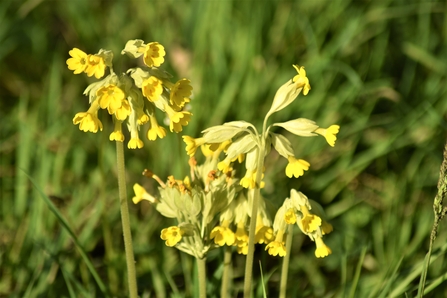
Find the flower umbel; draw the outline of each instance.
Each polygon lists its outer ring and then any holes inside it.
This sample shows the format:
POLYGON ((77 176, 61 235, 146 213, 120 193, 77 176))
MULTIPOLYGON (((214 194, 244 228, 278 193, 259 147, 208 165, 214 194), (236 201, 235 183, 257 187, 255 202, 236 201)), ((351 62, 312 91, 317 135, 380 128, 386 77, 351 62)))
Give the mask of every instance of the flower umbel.
POLYGON ((100 81, 90 84, 83 93, 88 96, 91 105, 90 109, 86 112, 76 114, 73 120, 73 124, 80 124, 79 128, 86 132, 96 132, 103 129, 102 123, 98 118, 98 112, 99 108, 107 110, 114 120, 116 126, 108 138, 112 141, 123 142, 125 137, 121 129, 122 123, 126 122, 131 135, 128 147, 132 149, 143 148, 144 144, 139 136, 140 126, 150 122, 150 126, 147 132, 147 138, 152 141, 166 136, 166 129, 159 125, 155 117, 156 108, 167 114, 171 121, 169 127, 171 132, 181 132, 191 119, 192 113, 182 110, 192 95, 192 88, 189 79, 182 79, 174 83, 170 81, 171 75, 157 68, 164 62, 165 51, 164 47, 156 41, 146 44, 141 40, 129 40, 121 54, 127 54, 134 59, 143 56, 143 62, 147 67, 129 69, 126 73, 116 74, 112 67, 113 52, 101 49, 97 54, 88 54, 79 49, 75 48, 69 51, 71 57, 66 61, 68 68, 76 74, 85 73, 89 77, 94 76, 98 79, 102 78, 100 81), (107 67, 111 73, 104 77, 107 67))

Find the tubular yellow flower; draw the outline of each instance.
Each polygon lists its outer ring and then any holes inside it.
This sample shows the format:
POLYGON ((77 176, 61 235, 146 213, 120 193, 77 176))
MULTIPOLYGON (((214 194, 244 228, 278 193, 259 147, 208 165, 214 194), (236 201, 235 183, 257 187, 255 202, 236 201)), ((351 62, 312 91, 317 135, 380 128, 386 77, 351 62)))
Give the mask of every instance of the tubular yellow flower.
POLYGON ((122 132, 122 121, 116 120, 114 124, 114 131, 110 134, 109 139, 111 141, 118 141, 123 142, 124 140, 124 136, 122 132))
POLYGON ((77 48, 73 48, 73 49, 69 51, 69 53, 72 58, 67 59, 66 63, 69 69, 74 71, 74 74, 79 74, 85 71, 87 67, 88 63, 88 55, 84 52, 77 48))
POLYGON ((138 131, 136 130, 131 130, 131 138, 129 142, 128 143, 128 148, 131 149, 140 149, 144 147, 143 141, 139 139, 138 131))
POLYGON ((98 119, 97 115, 98 109, 99 111, 99 106, 96 100, 91 104, 91 106, 86 113, 85 112, 77 113, 73 119, 73 124, 75 125, 79 124, 79 129, 85 132, 91 132, 95 133, 99 130, 98 129, 102 131, 103 127, 103 126, 100 120, 98 119))
POLYGON ((163 229, 161 232, 161 239, 166 241, 165 242, 166 246, 171 247, 175 246, 178 242, 180 242, 184 233, 184 230, 177 226, 171 226, 171 227, 163 229))
POLYGON ((215 244, 219 245, 220 246, 224 246, 225 244, 229 246, 233 245, 236 239, 234 232, 229 228, 228 227, 229 223, 228 221, 224 221, 221 226, 217 226, 212 230, 210 235, 210 239, 214 239, 215 244))
POLYGON ((186 79, 182 79, 175 83, 175 85, 171 88, 170 93, 170 103, 176 110, 180 110, 185 104, 186 103, 190 102, 190 97, 192 93, 192 86, 190 85, 190 81, 186 79))
MULTIPOLYGON (((109 84, 100 88, 96 91, 96 95, 100 106, 103 110, 107 108, 109 114, 114 114, 122 105, 122 103, 125 98, 125 94, 120 88, 113 84, 109 84)), ((119 119, 124 120, 125 119, 119 119)))
POLYGON ((271 227, 265 226, 263 224, 261 220, 261 223, 258 217, 257 225, 255 233, 255 243, 259 243, 260 244, 264 243, 268 243, 272 241, 273 239, 273 230, 271 227))
POLYGON ((186 148, 185 149, 190 157, 194 156, 198 147, 204 145, 205 141, 203 137, 201 138, 193 138, 189 136, 182 136, 183 140, 186 144, 186 148))
POLYGON ((244 187, 245 188, 251 189, 255 188, 256 184, 256 180, 255 182, 256 176, 256 171, 247 170, 245 175, 240 181, 240 185, 244 187))
POLYGON ((310 164, 306 161, 301 159, 297 159, 293 156, 289 156, 288 160, 289 162, 287 166, 285 171, 287 176, 291 179, 293 175, 296 179, 297 178, 301 176, 304 175, 304 171, 309 169, 310 164))
POLYGON ((170 130, 171 132, 175 131, 177 133, 181 132, 183 128, 183 126, 186 126, 189 122, 192 114, 190 112, 184 111, 176 112, 171 108, 170 110, 174 112, 170 114, 166 108, 166 111, 170 120, 170 130))
POLYGON ((303 95, 307 95, 311 88, 309 81, 309 80, 306 75, 306 72, 303 66, 302 67, 296 66, 298 65, 293 65, 293 66, 296 70, 298 73, 292 80, 292 81, 296 86, 296 88, 303 88, 303 95))
POLYGON ((286 254, 286 250, 284 240, 283 242, 284 231, 280 230, 278 230, 275 240, 267 244, 265 248, 266 252, 268 249, 268 253, 273 256, 275 256, 279 255, 280 257, 284 257, 286 254))
POLYGON ((237 225, 237 227, 235 235, 237 240, 243 242, 248 243, 249 236, 248 236, 244 222, 239 222, 237 225))
POLYGON ((163 46, 157 42, 152 42, 147 44, 144 53, 143 62, 149 67, 159 67, 164 61, 164 57, 166 53, 163 46))
POLYGON ((150 122, 150 127, 147 133, 147 138, 152 141, 156 140, 158 138, 157 137, 161 139, 165 137, 166 135, 166 131, 164 127, 159 126, 155 116, 151 115, 149 116, 150 122))
POLYGON ((328 144, 332 147, 334 147, 337 138, 336 137, 336 136, 339 131, 340 126, 336 125, 331 125, 330 127, 326 129, 320 128, 316 129, 315 132, 325 137, 326 140, 328 144))
POLYGON ((131 113, 131 108, 129 102, 125 99, 124 99, 120 108, 119 108, 115 111, 115 115, 117 119, 122 121, 126 119, 131 113))
POLYGON ((133 188, 135 195, 132 199, 133 203, 136 204, 142 201, 142 200, 146 200, 150 202, 151 203, 155 203, 159 200, 156 199, 148 193, 147 192, 142 186, 137 183, 135 184, 134 184, 133 188))
POLYGON ((329 234, 329 233, 333 231, 333 226, 329 223, 323 220, 322 219, 321 230, 323 235, 329 234))
POLYGON ((145 97, 151 102, 153 102, 157 101, 163 92, 163 90, 162 81, 157 78, 153 76, 150 77, 143 81, 142 86, 142 92, 145 97))
POLYGON ((217 164, 218 170, 222 171, 223 173, 227 173, 231 171, 232 171, 231 163, 226 159, 223 160, 217 164))
POLYGON ((305 233, 309 233, 317 230, 317 228, 321 226, 322 221, 320 217, 316 216, 317 215, 310 214, 308 209, 305 205, 301 205, 300 208, 301 213, 302 211, 303 216, 301 219, 301 223, 303 230, 305 233))
POLYGON ((87 66, 85 70, 86 74, 90 77, 94 75, 97 79, 98 79, 104 76, 106 66, 103 57, 102 57, 98 55, 89 55, 88 58, 87 62, 87 66))
POLYGON ((315 256, 318 258, 322 258, 327 256, 332 253, 331 249, 327 246, 325 244, 322 239, 322 238, 317 236, 315 240, 316 244, 315 256))
POLYGON ((296 216, 295 211, 294 213, 294 208, 291 208, 287 210, 285 214, 285 220, 287 224, 295 224, 297 219, 296 216))

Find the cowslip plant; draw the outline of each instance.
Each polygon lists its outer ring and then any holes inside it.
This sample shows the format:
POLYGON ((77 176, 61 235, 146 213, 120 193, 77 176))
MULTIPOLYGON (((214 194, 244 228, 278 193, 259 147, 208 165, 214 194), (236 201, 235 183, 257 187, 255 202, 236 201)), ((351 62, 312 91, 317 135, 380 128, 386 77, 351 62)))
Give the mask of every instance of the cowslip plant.
POLYGON ((143 148, 144 144, 139 135, 140 128, 147 124, 148 128, 146 133, 147 139, 152 141, 166 136, 167 130, 157 122, 156 110, 163 112, 169 120, 169 128, 171 132, 181 132, 184 126, 188 124, 192 114, 184 108, 190 101, 192 88, 189 80, 184 78, 175 82, 171 82, 172 75, 159 68, 163 63, 166 53, 164 47, 157 42, 151 42, 147 44, 142 40, 137 39, 128 41, 121 53, 135 59, 142 57, 144 67, 137 67, 129 69, 123 73, 115 73, 113 66, 113 55, 112 51, 101 49, 97 54, 88 54, 77 48, 68 51, 71 57, 66 61, 68 68, 76 74, 84 73, 89 77, 94 76, 98 81, 90 84, 83 93, 88 96, 90 106, 87 111, 78 113, 73 117, 73 124, 78 125, 81 131, 96 133, 103 130, 103 125, 98 115, 100 110, 106 110, 106 114, 111 116, 114 124, 109 137, 110 141, 115 141, 117 153, 117 168, 121 216, 126 256, 129 290, 129 296, 133 298, 138 296, 133 249, 129 218, 125 180, 124 151, 123 144, 125 137, 122 127, 124 123, 129 130, 130 136, 127 146, 130 150, 143 148))
MULTIPOLYGON (((254 247, 254 243, 265 244, 265 249, 270 255, 283 257, 287 255, 286 244, 292 229, 287 227, 296 223, 300 230, 316 243, 315 257, 322 258, 331 254, 331 250, 323 241, 323 235, 332 232, 332 226, 326 221, 322 208, 299 191, 292 189, 290 195, 277 210, 269 202, 260 195, 260 189, 264 187, 264 159, 272 148, 289 161, 284 171, 288 178, 303 176, 310 166, 309 162, 296 157, 290 141, 283 135, 272 131, 275 127, 280 127, 298 136, 309 137, 322 135, 330 146, 334 147, 339 125, 332 125, 327 128, 322 128, 313 121, 305 118, 299 118, 267 126, 267 121, 271 115, 287 107, 302 93, 307 95, 311 87, 304 68, 293 65, 298 74, 280 87, 277 91, 270 109, 265 116, 261 134, 253 124, 243 121, 235 121, 204 129, 202 137, 196 138, 183 136, 187 153, 190 157, 192 183, 187 179, 176 184, 186 186, 173 190, 161 184, 159 201, 152 196, 139 190, 141 186, 135 185, 135 203, 145 199, 156 205, 157 210, 166 217, 177 218, 178 225, 162 230, 161 235, 167 246, 173 246, 200 259, 204 259, 207 251, 221 246, 236 247, 237 253, 247 255, 245 274, 244 297, 250 297, 254 247), (217 194, 208 181, 215 178, 214 183, 233 188, 230 199, 217 194), (194 157, 199 147, 206 159, 203 165, 197 166, 194 157), (245 172, 242 176, 236 169, 236 162, 245 164, 245 172), (198 224, 185 219, 198 220, 198 224), (182 193, 181 189, 186 189, 186 194, 182 193), (167 214, 166 210, 176 210, 167 214), (210 199, 204 199, 210 194, 210 199), (212 213, 206 211, 213 209, 212 213), (224 153, 224 158, 219 157, 224 153)), ((228 274, 224 273, 228 266, 224 266, 221 296, 226 297, 228 293, 228 281, 224 280, 228 274)), ((288 257, 283 264, 283 272, 288 270, 288 257)), ((281 286, 281 296, 285 298, 285 287, 281 286)), ((227 261, 228 248, 224 254, 227 261)))

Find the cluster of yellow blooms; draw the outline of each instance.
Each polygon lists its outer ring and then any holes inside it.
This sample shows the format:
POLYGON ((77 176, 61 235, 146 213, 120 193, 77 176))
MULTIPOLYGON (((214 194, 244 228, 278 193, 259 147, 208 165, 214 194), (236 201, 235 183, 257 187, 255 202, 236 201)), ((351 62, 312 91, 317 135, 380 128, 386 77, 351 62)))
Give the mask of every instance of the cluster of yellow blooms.
POLYGON ((301 92, 305 95, 310 91, 310 84, 303 67, 294 66, 298 74, 278 89, 270 109, 265 117, 262 133, 258 133, 256 127, 246 121, 235 121, 212 127, 203 131, 203 136, 199 138, 183 136, 187 153, 190 157, 191 177, 179 182, 171 177, 165 185, 155 176, 160 184, 160 200, 156 199, 150 195, 137 183, 134 187, 135 193, 134 204, 145 199, 155 204, 158 211, 164 216, 177 219, 178 225, 162 230, 161 235, 167 246, 174 246, 181 250, 197 257, 203 257, 209 249, 226 245, 236 247, 239 254, 248 254, 248 228, 250 220, 256 219, 255 243, 264 243, 269 254, 282 256, 286 254, 285 244, 288 224, 296 224, 303 233, 316 243, 315 257, 325 257, 332 253, 330 248, 324 244, 322 236, 332 231, 332 227, 326 220, 321 206, 310 200, 302 193, 292 189, 290 195, 276 212, 267 200, 261 197, 256 215, 250 214, 254 195, 254 189, 263 187, 263 160, 272 148, 289 161, 284 173, 289 177, 301 177, 311 166, 306 160, 296 158, 291 143, 285 136, 271 131, 276 125, 298 136, 310 137, 322 135, 330 146, 334 147, 339 125, 332 125, 327 128, 321 128, 312 120, 301 118, 266 126, 269 116, 283 109, 291 103, 301 92), (236 160, 240 163, 245 162, 245 175, 240 179, 236 178, 237 173, 234 168, 236 160), (202 165, 197 165, 194 156, 199 146, 206 159, 202 165), (225 158, 221 161, 220 154, 225 153, 225 158))
POLYGON ((158 68, 164 61, 165 51, 163 46, 157 42, 145 44, 143 40, 129 40, 121 53, 136 59, 143 55, 143 61, 146 67, 144 69, 138 67, 130 69, 125 73, 119 74, 114 73, 112 62, 113 55, 111 51, 101 49, 97 54, 87 54, 79 49, 75 48, 68 52, 71 57, 67 61, 68 68, 76 74, 85 73, 90 77, 94 75, 98 79, 104 77, 107 68, 111 71, 105 78, 88 86, 83 93, 89 96, 90 108, 85 112, 77 113, 73 119, 75 125, 79 124, 79 130, 96 133, 98 130, 102 131, 103 126, 98 117, 98 109, 106 109, 113 119, 114 123, 114 131, 109 135, 109 140, 123 142, 125 137, 122 131, 122 123, 127 120, 127 125, 130 132, 130 139, 127 147, 133 149, 144 147, 143 141, 139 137, 140 126, 149 123, 147 134, 149 140, 166 137, 166 129, 158 124, 155 114, 156 108, 165 113, 169 119, 171 132, 182 132, 182 127, 188 124, 192 114, 184 109, 186 104, 190 102, 192 91, 189 79, 182 79, 174 83, 170 81, 171 75, 158 68))

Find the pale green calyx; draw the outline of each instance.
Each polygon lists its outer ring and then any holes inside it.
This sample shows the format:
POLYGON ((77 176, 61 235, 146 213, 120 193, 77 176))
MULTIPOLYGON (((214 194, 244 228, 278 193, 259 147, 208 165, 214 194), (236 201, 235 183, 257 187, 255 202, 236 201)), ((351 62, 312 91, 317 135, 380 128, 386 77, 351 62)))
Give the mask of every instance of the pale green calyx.
POLYGON ((227 151, 227 159, 231 160, 235 159, 238 155, 249 152, 251 150, 256 146, 256 141, 252 134, 247 134, 237 139, 233 142, 231 144, 228 148, 227 151))
POLYGON ((302 90, 302 88, 297 89, 295 84, 294 84, 292 80, 289 80, 279 88, 274 97, 272 105, 266 116, 267 119, 270 115, 283 109, 293 102, 302 90))
POLYGON ((113 52, 109 50, 100 49, 100 50, 97 55, 102 57, 104 60, 104 64, 109 67, 112 68, 113 52))
POLYGON ((280 134, 269 132, 271 139, 272 144, 275 149, 279 154, 287 159, 291 156, 294 156, 294 154, 292 146, 290 142, 287 138, 280 134))
POLYGON ((144 54, 144 49, 145 45, 143 40, 137 39, 133 40, 129 40, 126 44, 125 47, 121 52, 122 55, 126 54, 131 57, 136 58, 137 58, 144 54))
POLYGON ((306 137, 313 136, 317 136, 317 134, 313 132, 320 127, 313 121, 305 118, 300 118, 296 119, 281 123, 276 123, 272 125, 282 127, 288 131, 296 135, 306 137))
POLYGON ((214 126, 207 129, 201 132, 204 134, 203 137, 206 143, 221 143, 225 141, 229 140, 236 136, 239 133, 246 132, 246 130, 242 128, 238 127, 231 126, 225 125, 217 125, 219 126, 214 126))

